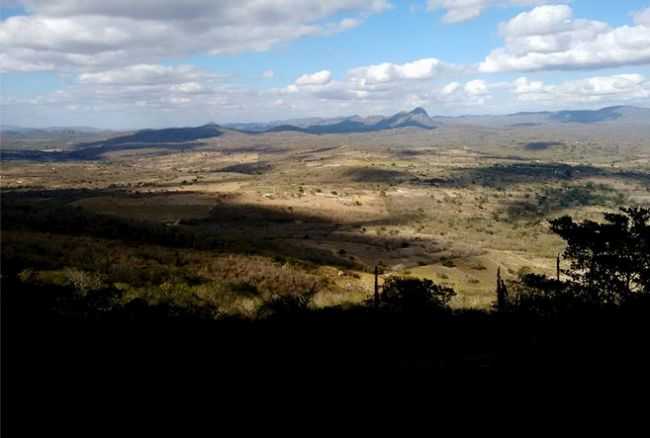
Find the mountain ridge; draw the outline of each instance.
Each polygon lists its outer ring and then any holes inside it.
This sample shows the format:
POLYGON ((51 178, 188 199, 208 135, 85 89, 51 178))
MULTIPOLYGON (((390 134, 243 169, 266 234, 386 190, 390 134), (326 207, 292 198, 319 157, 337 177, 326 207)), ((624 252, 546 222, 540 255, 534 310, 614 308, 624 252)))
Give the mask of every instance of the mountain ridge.
MULTIPOLYGON (((233 123, 220 125, 226 128, 248 133, 257 133, 295 131, 311 134, 367 132, 408 127, 432 129, 449 122, 485 119, 503 119, 503 125, 508 125, 507 120, 518 118, 539 118, 533 121, 537 124, 548 123, 576 123, 585 124, 615 121, 625 117, 626 113, 642 113, 641 117, 647 115, 650 121, 650 108, 625 105, 618 105, 592 110, 529 111, 512 113, 500 115, 475 115, 471 114, 456 116, 429 115, 423 108, 418 107, 409 112, 403 111, 390 116, 376 116, 362 117, 358 115, 344 117, 322 118, 317 117, 261 123, 233 123), (403 119, 404 115, 409 115, 408 120, 403 119)), ((521 127, 533 123, 520 122, 521 127)))
POLYGON ((246 133, 253 134, 257 134, 273 132, 285 132, 292 131, 318 135, 323 134, 358 133, 372 132, 386 130, 412 127, 431 130, 437 127, 434 121, 423 108, 419 107, 409 112, 403 111, 388 117, 378 116, 363 117, 356 115, 347 117, 327 119, 314 119, 321 122, 305 126, 296 126, 295 124, 287 123, 276 125, 272 122, 268 124, 266 130, 261 123, 261 129, 254 130, 238 129, 237 125, 229 124, 223 125, 224 127, 246 133))
POLYGON ((89 146, 112 144, 168 142, 172 143, 192 141, 220 136, 228 130, 247 134, 259 134, 281 132, 296 132, 315 135, 328 134, 342 134, 376 132, 390 129, 415 128, 433 130, 442 126, 456 123, 463 124, 473 122, 480 125, 518 127, 533 126, 551 123, 567 124, 572 123, 587 124, 620 121, 647 122, 650 118, 650 108, 620 105, 606 107, 595 110, 574 110, 525 112, 497 115, 430 116, 425 109, 418 107, 410 111, 402 111, 390 116, 372 116, 364 117, 357 115, 329 118, 309 118, 263 123, 237 123, 223 124, 209 123, 194 127, 174 127, 159 129, 145 129, 128 132, 86 127, 67 127, 31 128, 9 125, 0 127, 0 132, 4 135, 27 135, 39 133, 75 131, 81 132, 108 133, 114 132, 122 134, 109 140, 83 144, 89 146))
MULTIPOLYGON (((384 120, 392 118, 402 114, 424 115, 433 121, 438 120, 454 120, 480 118, 505 118, 533 116, 549 116, 561 114, 569 121, 579 121, 567 116, 571 114, 610 114, 618 112, 646 112, 650 115, 650 108, 628 105, 615 105, 592 110, 527 111, 503 114, 465 114, 456 116, 436 115, 431 116, 423 108, 418 107, 409 112, 405 111, 399 112, 391 116, 373 115, 364 117, 357 114, 349 116, 341 116, 328 118, 318 117, 312 117, 264 122, 238 122, 218 124, 213 122, 193 127, 175 127, 154 129, 150 128, 136 129, 120 129, 98 128, 87 126, 68 126, 30 127, 18 125, 0 125, 0 131, 5 133, 12 132, 28 133, 29 131, 54 132, 67 131, 90 132, 127 132, 136 133, 142 131, 154 131, 168 129, 193 129, 205 127, 213 127, 245 132, 264 132, 281 126, 298 128, 306 130, 311 127, 333 125, 347 121, 351 121, 369 125, 377 124, 384 120)), ((558 121, 566 121, 558 117, 558 121)))

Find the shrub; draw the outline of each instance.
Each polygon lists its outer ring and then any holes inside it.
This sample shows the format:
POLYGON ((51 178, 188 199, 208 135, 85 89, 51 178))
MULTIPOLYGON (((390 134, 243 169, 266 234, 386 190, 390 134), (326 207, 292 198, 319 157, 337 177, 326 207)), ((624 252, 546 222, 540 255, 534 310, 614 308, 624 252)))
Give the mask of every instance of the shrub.
POLYGON ((442 265, 448 268, 455 268, 456 266, 453 260, 449 259, 446 259, 442 260, 442 265))
POLYGON ((18 275, 19 280, 24 283, 28 283, 34 280, 35 275, 33 270, 28 268, 20 272, 18 275))
POLYGON ((84 294, 90 291, 102 289, 104 285, 103 277, 99 274, 80 270, 76 268, 66 268, 64 271, 66 282, 75 289, 81 292, 84 294))
POLYGON ((446 309, 449 302, 457 293, 451 288, 434 284, 431 280, 423 279, 393 277, 386 279, 381 299, 383 305, 395 311, 412 312, 417 312, 446 309))

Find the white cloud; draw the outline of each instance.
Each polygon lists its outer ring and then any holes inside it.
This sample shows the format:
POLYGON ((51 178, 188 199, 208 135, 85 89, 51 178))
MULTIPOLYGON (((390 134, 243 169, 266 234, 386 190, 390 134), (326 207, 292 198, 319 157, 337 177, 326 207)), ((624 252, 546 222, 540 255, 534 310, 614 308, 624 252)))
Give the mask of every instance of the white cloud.
POLYGON ((452 71, 454 67, 435 58, 426 58, 403 64, 384 63, 356 68, 350 71, 349 76, 354 79, 359 81, 363 84, 376 84, 389 82, 399 80, 417 80, 430 79, 442 74, 452 71))
POLYGON ((525 6, 538 5, 546 3, 560 3, 565 0, 428 0, 427 7, 428 11, 434 11, 440 9, 444 9, 446 13, 442 20, 448 23, 457 23, 467 21, 478 17, 487 8, 497 6, 525 6))
POLYGON ((208 0, 184 0, 181 8, 176 0, 116 0, 107 1, 101 0, 22 0, 29 10, 55 16, 83 15, 126 16, 141 19, 178 19, 189 20, 209 16, 218 20, 218 24, 229 23, 243 17, 255 20, 268 20, 271 13, 276 15, 271 18, 281 19, 294 15, 316 17, 341 11, 360 9, 372 12, 381 12, 390 6, 386 0, 330 0, 326 2, 306 0, 222 0, 218 1, 208 0))
MULTIPOLYGON (((501 26, 501 31, 505 41, 505 47, 492 51, 480 65, 479 70, 486 73, 509 71, 560 70, 573 69, 602 68, 650 63, 650 27, 642 24, 612 28, 606 23, 590 20, 574 19, 571 7, 564 5, 550 5, 536 8, 532 11, 520 14, 501 26)), ((639 24, 645 19, 645 12, 636 17, 639 24)))
POLYGON ((189 82, 193 82, 199 79, 214 78, 215 76, 202 71, 195 67, 189 65, 173 66, 168 66, 145 64, 139 64, 131 66, 94 73, 84 73, 79 76, 79 82, 84 84, 107 85, 148 85, 171 84, 181 84, 189 82))
POLYGON ((169 90, 187 94, 196 94, 200 93, 204 90, 204 86, 197 82, 186 82, 179 84, 173 85, 169 90))
POLYGON ((454 93, 461 88, 461 84, 457 82, 452 82, 445 86, 441 91, 442 95, 450 95, 454 93))
POLYGON ((262 77, 266 79, 270 79, 274 77, 274 71, 270 69, 263 71, 262 77))
POLYGON ((51 106, 56 108, 73 106, 79 111, 135 111, 143 109, 171 112, 182 107, 185 111, 196 108, 197 111, 213 104, 226 105, 238 99, 243 95, 252 96, 253 92, 233 89, 224 84, 222 78, 193 66, 184 65, 176 66, 166 66, 150 64, 137 65, 97 72, 79 74, 76 81, 63 89, 38 98, 30 103, 45 107, 51 106))
POLYGON ((530 81, 525 77, 518 78, 513 83, 513 91, 519 101, 542 103, 548 103, 558 107, 569 104, 580 103, 620 103, 631 100, 647 99, 650 95, 650 82, 641 74, 621 74, 619 75, 594 77, 548 85, 540 81, 530 81))
POLYGON ((529 81, 527 77, 522 77, 514 80, 514 92, 517 94, 532 94, 542 92, 544 91, 544 83, 541 81, 529 81))
POLYGON ((324 85, 330 82, 332 75, 329 70, 324 70, 311 74, 305 74, 301 76, 295 81, 295 85, 299 86, 303 86, 324 85))
POLYGON ((550 5, 538 7, 529 12, 525 12, 520 14, 501 26, 501 32, 509 37, 552 34, 560 32, 570 31, 574 26, 572 22, 573 13, 571 8, 566 5, 550 5))
POLYGON ((357 27, 362 23, 359 19, 351 18, 346 18, 341 20, 339 24, 339 28, 343 30, 351 29, 357 27))
POLYGON ((0 70, 33 70, 90 69, 127 65, 134 59, 146 63, 155 63, 166 57, 182 56, 199 53, 214 54, 266 50, 278 43, 312 35, 325 35, 356 27, 367 14, 382 12, 390 6, 387 0, 266 0, 185 0, 180 8, 177 0, 23 0, 30 15, 10 17, 0 22, 0 70))
POLYGON ((491 85, 483 81, 472 81, 468 84, 458 82, 442 85, 437 84, 452 74, 456 77, 462 76, 466 73, 463 69, 432 58, 428 58, 401 64, 388 63, 362 66, 350 69, 342 79, 314 81, 311 75, 306 75, 287 87, 273 89, 263 93, 270 102, 281 99, 301 116, 312 115, 332 115, 388 113, 420 106, 431 108, 473 108, 491 99, 489 93, 491 85))
POLYGON ((55 68, 55 64, 35 57, 15 56, 16 52, 21 52, 25 53, 25 51, 14 51, 14 56, 10 56, 6 53, 0 53, 0 73, 8 71, 27 72, 53 70, 55 68))
POLYGON ((534 77, 522 77, 507 83, 475 79, 467 81, 396 81, 362 86, 349 76, 320 85, 300 86, 293 84, 289 87, 259 91, 235 86, 224 78, 215 78, 207 72, 199 70, 184 72, 177 68, 147 66, 131 78, 124 73, 129 69, 117 69, 94 76, 88 76, 55 93, 30 99, 10 97, 2 103, 9 123, 18 124, 21 120, 45 124, 70 124, 72 119, 83 124, 105 126, 110 119, 110 126, 123 129, 127 127, 195 125, 212 120, 218 122, 273 120, 296 117, 388 114, 422 105, 432 114, 453 115, 472 113, 486 114, 546 109, 593 108, 629 103, 647 106, 650 98, 650 82, 646 76, 637 73, 591 77, 558 83, 546 82, 534 77))
POLYGON ((467 94, 471 96, 479 96, 488 94, 488 86, 486 82, 482 80, 474 80, 469 82, 465 85, 464 89, 467 94))

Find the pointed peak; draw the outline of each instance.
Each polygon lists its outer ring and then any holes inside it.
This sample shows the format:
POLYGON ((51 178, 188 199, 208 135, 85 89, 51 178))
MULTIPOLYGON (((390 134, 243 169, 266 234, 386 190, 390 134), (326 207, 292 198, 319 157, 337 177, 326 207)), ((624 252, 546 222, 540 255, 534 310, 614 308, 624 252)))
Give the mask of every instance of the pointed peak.
POLYGON ((418 107, 416 108, 410 112, 410 114, 417 115, 421 114, 427 116, 428 116, 428 114, 425 109, 421 107, 418 107))

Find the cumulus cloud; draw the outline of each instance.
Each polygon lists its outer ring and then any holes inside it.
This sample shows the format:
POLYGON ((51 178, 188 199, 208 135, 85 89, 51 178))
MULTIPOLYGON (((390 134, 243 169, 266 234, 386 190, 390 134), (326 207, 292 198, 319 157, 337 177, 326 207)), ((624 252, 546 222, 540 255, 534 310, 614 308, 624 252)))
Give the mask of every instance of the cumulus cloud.
POLYGON ((522 77, 517 79, 513 82, 515 94, 522 95, 526 95, 540 93, 544 93, 544 83, 541 81, 529 81, 527 77, 522 77))
POLYGON ((452 74, 456 77, 461 77, 466 73, 465 69, 431 58, 427 58, 400 64, 387 63, 361 66, 351 69, 340 79, 336 79, 323 72, 304 75, 292 84, 283 88, 276 88, 262 93, 261 97, 271 102, 279 100, 301 116, 310 115, 331 115, 388 113, 419 106, 430 108, 444 107, 446 112, 451 108, 472 108, 491 99, 490 92, 491 85, 486 82, 477 80, 466 83, 454 82, 443 86, 439 84, 452 74))
POLYGON ((461 88, 461 84, 457 82, 451 82, 441 89, 441 94, 446 96, 454 93, 461 88))
POLYGON ((484 79, 460 80, 449 82, 412 80, 362 85, 348 76, 319 85, 299 86, 262 90, 238 87, 221 77, 215 78, 206 71, 176 67, 148 65, 138 67, 120 68, 98 74, 84 73, 74 83, 59 91, 35 98, 10 97, 4 101, 8 122, 18 124, 22 113, 25 120, 42 120, 46 124, 58 123, 71 124, 70 120, 101 126, 104 120, 111 120, 112 127, 146 126, 195 125, 212 120, 218 123, 240 121, 269 120, 294 117, 387 114, 421 105, 433 114, 501 113, 542 108, 565 109, 569 107, 595 108, 628 103, 646 105, 650 96, 650 79, 639 73, 592 77, 556 83, 544 81, 534 77, 521 77, 511 82, 492 82, 484 79))
POLYGON ((133 58, 143 62, 156 62, 165 57, 204 53, 214 54, 266 50, 278 43, 310 35, 322 35, 345 30, 357 26, 366 15, 383 11, 390 6, 387 0, 333 0, 325 2, 318 0, 185 0, 180 8, 177 0, 39 0, 23 0, 29 15, 10 17, 0 23, 0 70, 22 70, 87 69, 125 65, 133 58), (351 15, 347 17, 334 19, 341 15, 351 15))
POLYGON ((168 66, 149 64, 140 64, 97 72, 82 73, 65 88, 28 102, 36 105, 62 107, 74 106, 78 111, 131 111, 144 108, 166 111, 173 111, 180 108, 198 110, 214 104, 227 105, 236 99, 237 95, 246 94, 252 96, 252 92, 233 89, 223 82, 224 78, 190 65, 168 66))
POLYGON ((301 76, 292 84, 284 88, 270 90, 274 96, 281 96, 294 99, 317 99, 323 102, 352 102, 376 105, 380 102, 391 103, 404 102, 408 101, 413 102, 431 94, 432 81, 444 78, 448 72, 462 73, 462 69, 433 58, 426 58, 402 64, 387 63, 362 66, 350 69, 342 80, 334 80, 330 71, 326 70, 301 76))
POLYGON ((561 3, 563 0, 467 0, 428 0, 427 7, 428 11, 434 11, 443 8, 446 12, 442 20, 448 23, 457 23, 467 21, 478 17, 487 8, 497 6, 525 6, 538 5, 546 3, 561 3))
POLYGON ((329 70, 324 70, 311 74, 305 74, 301 76, 295 81, 295 85, 300 86, 324 85, 330 82, 332 75, 329 70))
POLYGON ((357 27, 362 23, 359 19, 351 18, 343 18, 339 23, 339 25, 340 29, 344 30, 351 29, 357 27))
POLYGON ((482 80, 474 80, 467 83, 464 88, 465 92, 469 95, 474 96, 479 96, 488 94, 488 86, 486 82, 482 80))
POLYGON ((513 83, 513 91, 519 101, 542 103, 550 103, 557 106, 575 103, 607 103, 611 102, 620 103, 626 101, 650 98, 650 81, 641 74, 622 74, 617 75, 594 77, 548 85, 541 81, 531 81, 525 77, 518 78, 513 83))
POLYGON ((456 81, 447 84, 438 89, 434 89, 428 96, 430 101, 442 106, 448 111, 455 112, 463 108, 470 109, 474 108, 478 106, 483 106, 493 99, 492 91, 501 88, 498 83, 489 83, 486 81, 477 79, 469 81, 463 84, 456 81))
POLYGON ((639 13, 636 17, 637 26, 624 26, 613 28, 603 22, 573 18, 573 10, 568 5, 549 5, 538 7, 529 12, 520 14, 509 21, 501 25, 501 32, 505 40, 505 47, 499 48, 491 52, 480 65, 479 70, 486 73, 510 71, 561 70, 573 69, 602 68, 650 63, 650 27, 644 24, 646 11, 639 13))
POLYGON ((426 58, 403 64, 384 63, 356 68, 350 71, 349 76, 353 79, 360 81, 363 84, 376 84, 389 82, 399 80, 419 80, 430 79, 442 74, 452 71, 454 67, 435 58, 426 58))
POLYGON ((190 65, 172 66, 168 66, 145 64, 140 64, 122 68, 114 69, 93 73, 84 73, 79 76, 79 82, 83 84, 108 85, 148 85, 171 84, 181 84, 216 77, 190 65))

